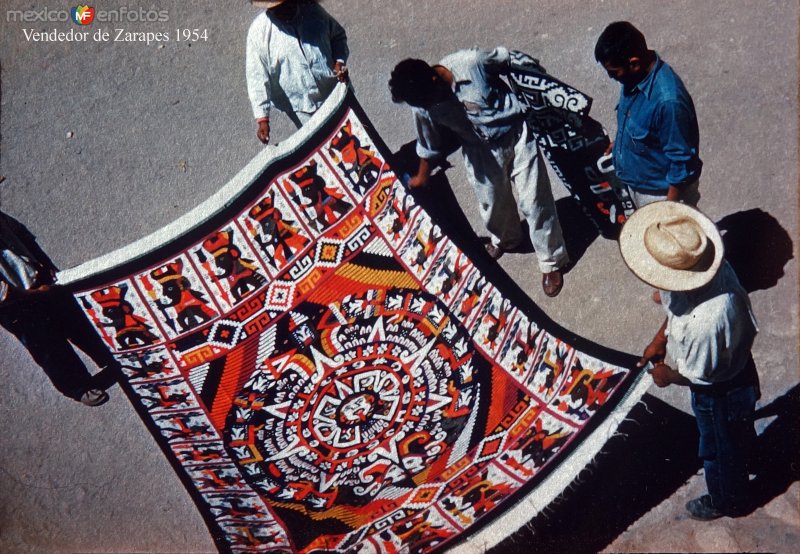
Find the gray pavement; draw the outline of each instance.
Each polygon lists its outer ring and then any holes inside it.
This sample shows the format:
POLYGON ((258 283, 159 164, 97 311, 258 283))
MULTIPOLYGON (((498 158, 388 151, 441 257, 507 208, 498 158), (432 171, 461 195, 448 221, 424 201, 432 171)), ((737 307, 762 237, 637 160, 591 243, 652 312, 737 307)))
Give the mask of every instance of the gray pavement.
MULTIPOLYGON (((386 89, 389 71, 398 60, 411 56, 434 61, 459 47, 504 45, 535 54, 553 74, 595 97, 593 115, 613 131, 617 88, 593 60, 593 42, 608 22, 627 18, 641 28, 651 44, 681 75, 694 98, 701 128, 701 154, 705 162, 700 207, 716 221, 732 214, 738 240, 750 239, 757 285, 751 296, 761 329, 753 353, 762 377, 762 406, 796 406, 798 378, 798 303, 796 247, 785 253, 751 223, 756 209, 767 213, 793 242, 797 238, 798 6, 794 1, 669 1, 579 0, 429 1, 328 0, 324 5, 348 30, 352 55, 349 64, 358 98, 388 145, 395 150, 415 137, 407 108, 390 103, 386 89)), ((0 10, 0 172, 7 180, 0 188, 3 209, 27 224, 60 267, 68 268, 142 237, 191 209, 222 186, 260 149, 245 92, 243 70, 244 35, 255 11, 243 2, 223 3, 210 0, 158 2, 157 10, 168 10, 168 22, 91 24, 90 35, 99 28, 172 33, 170 42, 32 42, 22 29, 67 31, 78 27, 71 22, 7 21, 8 10, 63 10, 65 5, 50 1, 3 0, 0 10), (175 40, 176 29, 207 30, 207 40, 189 43, 175 40)), ((214 545, 190 498, 118 386, 111 389, 110 403, 91 409, 61 397, 16 341, 0 332, 0 405, 5 429, 0 444, 0 552, 209 552, 214 545)), ((700 524, 685 517, 683 503, 703 490, 702 474, 691 474, 602 545, 607 552, 800 552, 800 525, 796 419, 786 422, 786 413, 773 410, 757 423, 775 461, 794 459, 789 476, 781 475, 763 505, 747 517, 700 524)), ((650 291, 623 267, 615 243, 599 238, 585 246, 558 299, 544 298, 532 254, 505 255, 500 264, 556 322, 598 343, 629 352, 640 352, 661 322, 660 308, 649 301, 650 291)), ((467 217, 480 234, 482 228, 458 158, 447 176, 467 217)), ((652 394, 676 411, 689 412, 687 390, 652 388, 652 394)), ((152 7, 150 3, 108 1, 96 9, 152 7)), ((277 139, 290 135, 292 126, 282 117, 272 131, 277 139)), ((646 490, 651 483, 629 473, 625 485, 646 490)), ((675 452, 694 449, 694 444, 675 443, 675 452)), ((553 177, 557 197, 567 194, 553 177)), ((578 514, 570 517, 602 518, 604 514, 578 514)))

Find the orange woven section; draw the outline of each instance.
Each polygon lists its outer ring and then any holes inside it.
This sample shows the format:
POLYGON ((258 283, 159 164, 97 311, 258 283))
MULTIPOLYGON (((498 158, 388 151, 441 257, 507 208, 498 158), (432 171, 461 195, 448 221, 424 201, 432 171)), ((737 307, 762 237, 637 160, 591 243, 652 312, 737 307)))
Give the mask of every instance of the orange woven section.
POLYGON ((235 348, 228 354, 214 401, 210 411, 209 416, 214 425, 219 429, 224 428, 225 420, 231 408, 234 396, 235 396, 239 387, 239 379, 246 354, 247 348, 235 348))
POLYGON ((332 302, 340 300, 347 295, 346 291, 359 290, 360 287, 353 288, 353 282, 380 289, 403 288, 420 290, 420 284, 414 277, 405 272, 375 269, 353 264, 347 264, 339 269, 332 275, 326 278, 325 286, 316 288, 310 295, 309 300, 316 303, 326 305, 332 302))

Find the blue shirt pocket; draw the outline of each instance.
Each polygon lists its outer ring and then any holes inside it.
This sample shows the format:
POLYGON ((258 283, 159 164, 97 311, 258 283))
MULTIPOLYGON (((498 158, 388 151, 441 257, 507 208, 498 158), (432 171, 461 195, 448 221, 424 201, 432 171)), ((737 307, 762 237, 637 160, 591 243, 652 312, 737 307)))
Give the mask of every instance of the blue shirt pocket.
POLYGON ((627 122, 625 129, 629 149, 637 154, 644 154, 648 149, 652 142, 651 134, 649 128, 630 118, 627 122))

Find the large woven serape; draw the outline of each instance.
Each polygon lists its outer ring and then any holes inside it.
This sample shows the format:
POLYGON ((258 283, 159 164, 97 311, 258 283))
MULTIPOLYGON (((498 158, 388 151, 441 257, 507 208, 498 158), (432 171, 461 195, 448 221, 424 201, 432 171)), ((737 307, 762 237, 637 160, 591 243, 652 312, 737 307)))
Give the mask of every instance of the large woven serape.
POLYGON ((478 268, 455 237, 449 237, 415 202, 386 163, 389 153, 351 94, 341 85, 313 120, 286 143, 266 149, 211 200, 153 236, 61 275, 124 369, 123 387, 192 495, 221 552, 426 552, 446 546, 481 552, 543 508, 577 476, 643 392, 630 357, 595 346, 555 326, 530 301, 515 303, 490 275, 494 265, 478 268))

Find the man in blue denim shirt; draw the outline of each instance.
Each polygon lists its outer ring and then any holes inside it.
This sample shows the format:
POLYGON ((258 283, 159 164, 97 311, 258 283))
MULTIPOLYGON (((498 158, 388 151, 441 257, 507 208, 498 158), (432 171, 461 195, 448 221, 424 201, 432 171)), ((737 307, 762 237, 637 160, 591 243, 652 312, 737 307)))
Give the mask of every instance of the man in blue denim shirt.
POLYGON ((617 132, 613 148, 613 159, 617 177, 628 189, 637 208, 658 200, 674 200, 696 205, 699 198, 698 181, 702 168, 702 162, 699 157, 699 135, 697 119, 692 99, 680 78, 654 51, 648 49, 644 35, 628 22, 614 22, 605 29, 596 43, 595 57, 611 78, 622 84, 619 102, 617 106, 617 132))
POLYGON ((620 250, 626 264, 640 279, 661 290, 661 302, 666 312, 666 320, 644 352, 637 366, 644 367, 649 361, 655 364, 650 372, 656 385, 662 388, 672 384, 688 386, 700 436, 699 455, 703 462, 708 493, 687 503, 686 508, 692 518, 702 520, 741 515, 748 510, 749 482, 747 463, 754 436, 754 412, 759 393, 758 375, 750 352, 758 328, 748 297, 731 267, 723 258, 723 246, 721 236, 712 221, 694 208, 684 204, 665 201, 647 205, 632 214, 620 233, 620 250))

